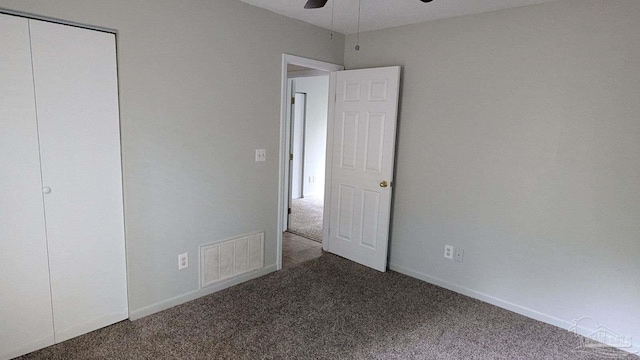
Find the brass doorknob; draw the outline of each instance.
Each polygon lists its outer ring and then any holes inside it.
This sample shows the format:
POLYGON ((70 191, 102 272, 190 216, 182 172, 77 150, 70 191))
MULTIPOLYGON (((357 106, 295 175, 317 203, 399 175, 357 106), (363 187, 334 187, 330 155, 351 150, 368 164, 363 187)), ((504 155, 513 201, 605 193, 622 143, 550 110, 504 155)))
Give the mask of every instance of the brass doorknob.
POLYGON ((379 183, 380 187, 384 188, 388 187, 388 183, 387 181, 383 181, 379 183))

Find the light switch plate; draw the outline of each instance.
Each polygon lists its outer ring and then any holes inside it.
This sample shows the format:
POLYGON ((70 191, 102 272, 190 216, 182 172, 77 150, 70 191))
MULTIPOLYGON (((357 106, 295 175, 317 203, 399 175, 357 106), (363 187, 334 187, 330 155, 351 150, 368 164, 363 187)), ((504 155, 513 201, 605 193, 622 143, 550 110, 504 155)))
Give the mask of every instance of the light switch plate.
POLYGON ((266 149, 256 149, 255 154, 255 161, 258 162, 265 162, 266 160, 266 149))

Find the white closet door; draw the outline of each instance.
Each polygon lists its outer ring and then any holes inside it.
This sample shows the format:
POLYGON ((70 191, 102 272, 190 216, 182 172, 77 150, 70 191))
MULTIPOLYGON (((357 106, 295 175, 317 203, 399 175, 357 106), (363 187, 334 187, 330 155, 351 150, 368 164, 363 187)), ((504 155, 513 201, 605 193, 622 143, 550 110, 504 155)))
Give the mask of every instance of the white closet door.
POLYGON ((28 19, 0 14, 0 358, 11 358, 54 343, 48 267, 38 146, 37 130, 29 39, 28 19))
POLYGON ((53 311, 56 343, 124 319, 128 317, 124 236, 123 209, 115 39, 113 34, 34 20, 30 20, 33 63, 42 164, 43 185, 52 190, 44 196, 48 238, 53 311))

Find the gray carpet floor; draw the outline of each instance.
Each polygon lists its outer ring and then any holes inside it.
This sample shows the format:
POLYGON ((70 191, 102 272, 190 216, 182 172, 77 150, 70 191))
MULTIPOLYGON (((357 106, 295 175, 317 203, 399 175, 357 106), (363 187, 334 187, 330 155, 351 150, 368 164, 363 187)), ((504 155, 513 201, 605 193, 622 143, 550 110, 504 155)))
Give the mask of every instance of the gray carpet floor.
MULTIPOLYGON (((380 273, 335 256, 326 254, 321 257, 133 322, 125 321, 28 355, 23 359, 330 359, 599 359, 594 354, 575 351, 579 339, 574 334, 394 272, 380 273)), ((636 358, 617 351, 616 355, 632 359, 636 358)))
POLYGON ((318 242, 322 243, 323 211, 323 198, 310 196, 303 198, 292 200, 292 212, 290 218, 290 222, 288 225, 288 231, 318 242))

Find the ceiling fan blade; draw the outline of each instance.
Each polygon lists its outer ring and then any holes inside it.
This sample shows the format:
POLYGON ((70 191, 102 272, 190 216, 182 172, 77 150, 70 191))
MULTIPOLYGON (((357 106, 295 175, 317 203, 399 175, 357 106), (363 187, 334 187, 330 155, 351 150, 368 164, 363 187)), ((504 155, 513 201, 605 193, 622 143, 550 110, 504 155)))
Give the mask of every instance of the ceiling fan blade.
POLYGON ((306 9, 315 9, 324 7, 328 1, 329 0, 308 0, 304 7, 306 9))

